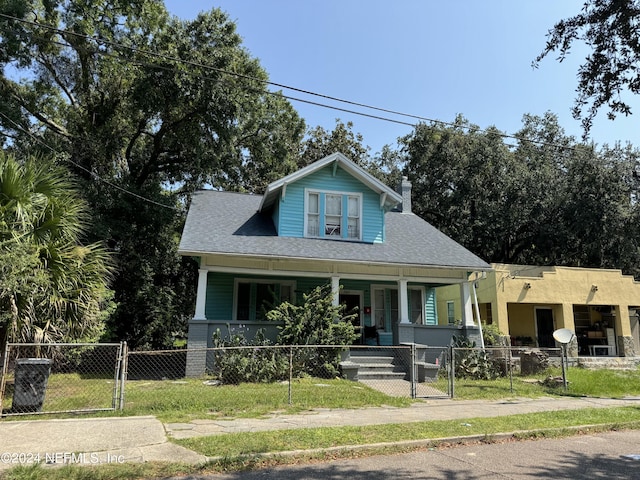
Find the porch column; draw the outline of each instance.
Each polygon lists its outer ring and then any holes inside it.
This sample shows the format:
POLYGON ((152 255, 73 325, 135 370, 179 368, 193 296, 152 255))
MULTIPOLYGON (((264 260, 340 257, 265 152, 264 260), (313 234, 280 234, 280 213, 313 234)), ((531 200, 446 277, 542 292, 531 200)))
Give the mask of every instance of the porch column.
POLYGON ((340 277, 334 276, 331 279, 332 301, 333 306, 338 306, 339 304, 340 281, 340 277))
POLYGON ((399 319, 399 323, 410 323, 408 309, 408 292, 407 285, 408 283, 406 279, 398 279, 398 301, 399 319))
POLYGON ((557 324, 557 328, 565 328, 571 330, 575 332, 575 322, 573 308, 573 303, 564 303, 560 305, 559 313, 560 313, 559 321, 560 320, 557 324))
POLYGON ((206 320, 205 309, 206 304, 206 300, 207 280, 208 270, 204 269, 199 269, 199 273, 197 291, 196 305, 195 314, 193 318, 197 320, 206 320))
POLYGON ((618 355, 626 357, 633 356, 635 355, 635 351, 631 329, 631 325, 629 313, 629 305, 615 305, 615 329, 617 336, 616 340, 618 355))
POLYGON ((474 326, 472 305, 472 301, 470 293, 470 282, 464 282, 460 284, 461 305, 462 323, 463 326, 474 326))
POLYGON ((206 359, 209 333, 208 324, 205 313, 208 269, 199 269, 195 314, 193 318, 189 323, 187 346, 187 352, 185 377, 199 377, 205 374, 206 368, 206 359))

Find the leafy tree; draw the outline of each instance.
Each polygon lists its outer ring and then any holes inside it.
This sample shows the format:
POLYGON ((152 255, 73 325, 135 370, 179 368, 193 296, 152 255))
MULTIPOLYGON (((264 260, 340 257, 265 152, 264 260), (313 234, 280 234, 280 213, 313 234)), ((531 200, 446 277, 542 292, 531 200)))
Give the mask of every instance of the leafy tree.
POLYGON ((65 170, 44 159, 29 158, 23 163, 0 151, 0 331, 6 339, 39 342, 62 341, 96 341, 103 331, 105 310, 109 305, 110 293, 107 287, 112 268, 109 256, 104 248, 98 243, 84 245, 80 242, 88 226, 88 218, 85 213, 86 204, 80 197, 65 170))
POLYGON ((613 119, 620 114, 628 115, 632 113, 629 104, 622 98, 622 94, 627 90, 634 94, 640 93, 640 31, 637 26, 640 19, 640 2, 636 0, 585 0, 582 10, 579 14, 557 22, 547 35, 547 45, 534 61, 535 66, 552 52, 559 52, 558 60, 562 61, 566 58, 575 42, 583 42, 593 49, 578 70, 577 96, 572 113, 576 119, 581 119, 586 137, 599 110, 603 107, 608 108, 608 118, 613 119))
POLYGON ((639 235, 628 235, 636 226, 633 212, 639 207, 631 201, 632 193, 629 181, 637 153, 618 147, 613 148, 606 147, 595 153, 593 148, 577 148, 566 168, 567 188, 563 203, 563 219, 567 234, 564 253, 573 265, 597 266, 608 268, 622 268, 629 273, 638 274, 640 265, 639 235))
POLYGON ((130 341, 131 346, 165 346, 170 340, 172 331, 182 330, 194 304, 193 285, 195 265, 178 257, 177 243, 190 193, 206 185, 230 190, 259 192, 268 182, 295 169, 304 123, 283 96, 266 91, 267 74, 242 46, 234 24, 221 10, 214 9, 186 22, 170 16, 162 4, 154 0, 5 0, 0 3, 0 138, 15 151, 26 152, 53 148, 65 159, 74 159, 71 168, 84 182, 82 189, 97 220, 89 235, 96 240, 104 240, 116 255, 115 296, 118 307, 108 329, 112 336, 130 341), (121 194, 124 188, 139 197, 121 194), (96 181, 97 176, 110 183, 96 181))
POLYGON ((353 122, 344 123, 336 118, 336 127, 330 132, 319 126, 311 129, 307 132, 307 136, 301 144, 298 163, 301 168, 336 152, 341 152, 351 160, 363 167, 367 165, 369 160, 368 156, 369 146, 363 146, 363 138, 361 134, 353 132, 353 122))
POLYGON ((638 182, 637 178, 638 152, 630 146, 597 149, 593 146, 577 143, 574 138, 566 135, 553 114, 548 113, 542 117, 524 115, 522 128, 516 135, 517 145, 508 145, 500 131, 493 129, 481 131, 460 116, 451 126, 419 124, 413 133, 403 139, 402 161, 407 175, 413 184, 413 211, 489 262, 622 268, 625 272, 639 275, 640 247, 638 231, 638 182))
POLYGON ((517 164, 503 141, 501 133, 496 128, 483 132, 462 117, 458 117, 452 126, 419 124, 413 133, 402 139, 406 173, 413 186, 412 208, 415 213, 431 223, 476 253, 497 261, 508 261, 516 256, 519 250, 514 237, 522 219, 509 216, 509 210, 522 202, 521 185, 517 182, 525 167, 517 164))

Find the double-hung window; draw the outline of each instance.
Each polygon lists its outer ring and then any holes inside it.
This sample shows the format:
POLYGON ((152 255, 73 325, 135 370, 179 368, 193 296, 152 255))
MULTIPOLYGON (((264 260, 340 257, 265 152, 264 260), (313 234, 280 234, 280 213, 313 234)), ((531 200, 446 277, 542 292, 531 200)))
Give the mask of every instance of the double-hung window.
POLYGON ((307 191, 306 199, 305 236, 310 237, 355 240, 361 240, 362 194, 334 192, 307 191))

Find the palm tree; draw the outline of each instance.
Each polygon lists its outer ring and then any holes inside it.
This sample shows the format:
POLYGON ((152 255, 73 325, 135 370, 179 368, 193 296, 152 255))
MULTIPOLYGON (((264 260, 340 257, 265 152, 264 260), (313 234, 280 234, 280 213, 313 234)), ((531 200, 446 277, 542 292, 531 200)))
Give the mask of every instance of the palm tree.
POLYGON ((22 162, 4 152, 0 152, 0 340, 45 342, 60 341, 96 341, 103 331, 105 308, 111 299, 108 284, 112 270, 109 254, 100 244, 81 245, 81 241, 88 224, 87 206, 78 193, 66 170, 47 159, 31 157, 22 162))

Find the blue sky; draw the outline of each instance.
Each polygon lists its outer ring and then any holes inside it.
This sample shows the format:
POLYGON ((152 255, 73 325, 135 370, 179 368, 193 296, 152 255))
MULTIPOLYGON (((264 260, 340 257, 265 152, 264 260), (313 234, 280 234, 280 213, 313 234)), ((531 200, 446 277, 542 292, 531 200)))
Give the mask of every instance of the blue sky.
MULTIPOLYGON (((182 19, 193 19, 198 12, 218 7, 227 12, 244 40, 244 47, 259 60, 273 82, 377 107, 449 122, 459 114, 483 128, 493 125, 507 133, 514 133, 521 127, 523 114, 543 115, 547 110, 557 114, 566 132, 577 137, 582 134, 579 122, 573 119, 570 112, 575 94, 577 69, 588 50, 580 45, 564 63, 555 62, 555 55, 545 59, 537 70, 530 64, 545 45, 546 33, 557 21, 580 11, 584 0, 445 0, 198 0, 165 0, 168 10, 182 19)), ((291 102, 310 127, 320 126, 332 130, 336 119, 353 122, 355 132, 361 133, 373 154, 386 144, 395 146, 397 137, 411 133, 411 127, 296 102, 291 102)), ((590 139, 598 144, 630 141, 639 147, 636 124, 640 121, 640 99, 629 97, 635 115, 610 121, 602 110, 594 124, 590 139)), ((289 95, 323 103, 335 103, 285 90, 289 95)), ((373 111, 366 112, 408 122, 414 120, 373 111)))

